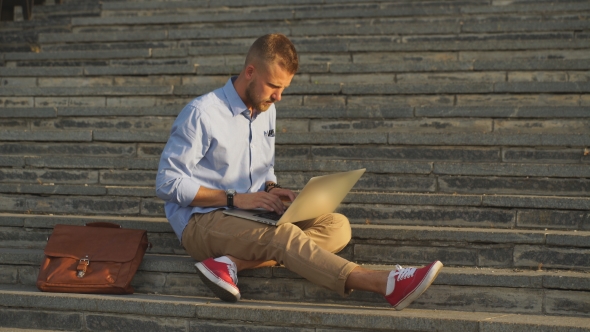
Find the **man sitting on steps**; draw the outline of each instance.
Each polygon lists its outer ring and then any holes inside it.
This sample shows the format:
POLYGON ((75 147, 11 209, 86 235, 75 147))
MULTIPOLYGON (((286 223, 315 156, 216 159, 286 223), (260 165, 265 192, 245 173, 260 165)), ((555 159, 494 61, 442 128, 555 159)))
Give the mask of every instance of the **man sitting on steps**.
POLYGON ((222 211, 230 206, 245 209, 261 208, 282 214, 285 209, 280 197, 293 201, 295 197, 293 191, 278 186, 274 170, 275 132, 276 110, 273 102, 280 102, 284 89, 288 87, 298 68, 298 57, 294 46, 288 38, 280 34, 270 34, 258 38, 249 49, 243 69, 239 75, 228 80, 225 86, 193 100, 181 112, 172 127, 170 137, 162 153, 156 183, 157 196, 166 201, 165 208, 166 216, 188 254, 199 262, 195 264, 200 277, 221 300, 234 302, 240 299, 237 274, 241 270, 280 264, 310 281, 344 295, 355 289, 381 293, 393 307, 401 311, 429 287, 443 266, 438 260, 422 268, 403 268, 399 266, 393 271, 379 271, 366 269, 335 254, 344 248, 352 238, 349 220, 341 214, 331 213, 309 220, 277 227, 226 215, 222 211))

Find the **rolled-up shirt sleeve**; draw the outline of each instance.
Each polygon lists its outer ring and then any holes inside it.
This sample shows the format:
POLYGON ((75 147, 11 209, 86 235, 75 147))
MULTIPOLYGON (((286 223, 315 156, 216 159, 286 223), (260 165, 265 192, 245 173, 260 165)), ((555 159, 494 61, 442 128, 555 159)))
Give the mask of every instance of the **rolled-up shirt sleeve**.
POLYGON ((172 127, 170 137, 162 153, 156 179, 156 195, 163 200, 177 204, 182 207, 190 206, 201 186, 197 179, 193 173, 197 164, 205 155, 210 145, 209 124, 206 115, 199 111, 192 105, 187 105, 176 120, 172 127))

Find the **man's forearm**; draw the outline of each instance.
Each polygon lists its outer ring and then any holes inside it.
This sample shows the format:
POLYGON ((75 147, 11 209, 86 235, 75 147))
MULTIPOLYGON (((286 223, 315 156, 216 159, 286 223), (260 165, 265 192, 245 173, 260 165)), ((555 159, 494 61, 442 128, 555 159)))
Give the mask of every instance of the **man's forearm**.
POLYGON ((201 186, 198 191, 190 205, 192 206, 205 207, 220 207, 227 206, 227 197, 225 191, 217 189, 212 189, 201 186))

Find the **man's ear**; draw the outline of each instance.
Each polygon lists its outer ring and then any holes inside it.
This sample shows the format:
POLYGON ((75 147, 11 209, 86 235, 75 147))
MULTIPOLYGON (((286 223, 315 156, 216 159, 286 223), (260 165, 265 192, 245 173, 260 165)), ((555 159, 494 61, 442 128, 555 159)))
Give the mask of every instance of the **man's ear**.
POLYGON ((244 73, 247 80, 252 80, 254 76, 255 68, 252 64, 250 64, 246 66, 244 73))

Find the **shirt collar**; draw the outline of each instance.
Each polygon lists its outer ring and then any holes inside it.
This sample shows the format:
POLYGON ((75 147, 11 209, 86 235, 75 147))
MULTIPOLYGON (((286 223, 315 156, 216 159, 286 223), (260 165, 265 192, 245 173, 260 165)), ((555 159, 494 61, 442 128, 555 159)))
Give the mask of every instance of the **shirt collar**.
POLYGON ((250 110, 246 106, 238 94, 233 85, 233 83, 238 76, 234 76, 229 79, 223 88, 224 93, 230 106, 231 111, 234 116, 247 112, 249 118, 250 110))

